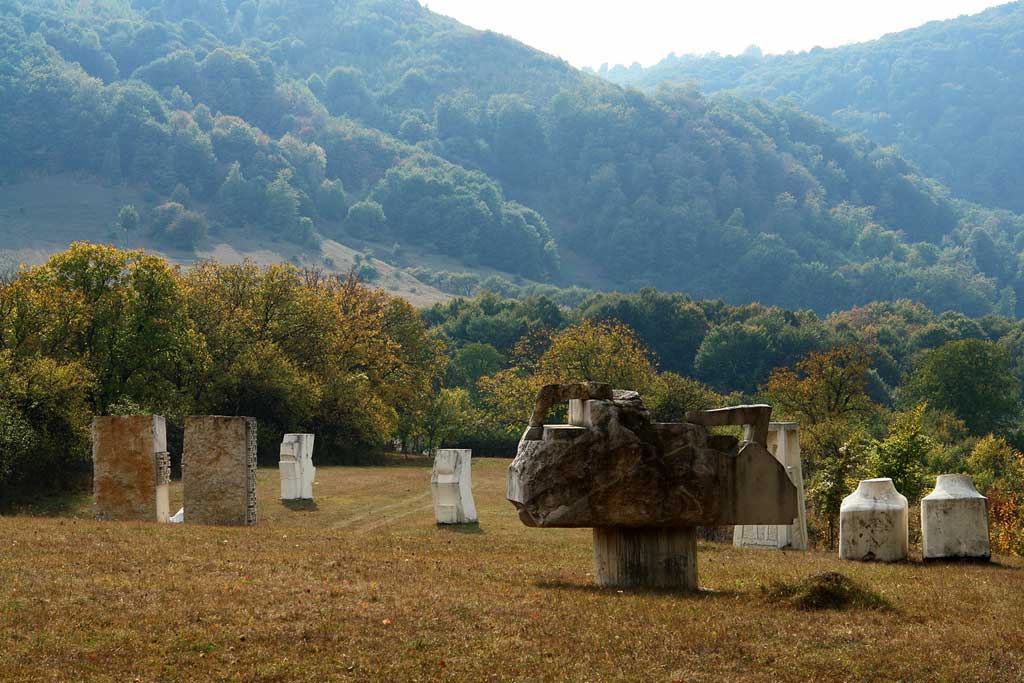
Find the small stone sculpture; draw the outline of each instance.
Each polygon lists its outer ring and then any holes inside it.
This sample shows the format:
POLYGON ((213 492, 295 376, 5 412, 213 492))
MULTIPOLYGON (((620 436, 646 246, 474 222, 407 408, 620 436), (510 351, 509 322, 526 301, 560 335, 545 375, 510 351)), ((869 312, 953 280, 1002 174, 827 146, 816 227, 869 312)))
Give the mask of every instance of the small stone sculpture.
POLYGON ((654 423, 637 392, 613 390, 608 384, 584 383, 544 386, 508 474, 507 499, 514 504, 524 525, 538 527, 593 527, 596 576, 600 585, 673 587, 696 590, 696 526, 790 523, 797 515, 797 493, 783 466, 767 451, 764 441, 741 441, 731 436, 710 434, 703 424, 746 425, 753 438, 766 438, 771 406, 752 406, 687 414, 687 423, 654 423), (543 421, 553 404, 570 401, 570 425, 544 425, 543 421))
POLYGON ((185 422, 182 469, 184 496, 184 507, 188 512, 186 523, 222 525, 254 525, 256 521, 256 419, 248 417, 211 416, 189 416, 185 422))
POLYGON ((471 449, 439 449, 435 456, 431 479, 431 487, 436 520, 437 524, 464 524, 477 522, 477 514, 472 493, 471 472, 471 449))
POLYGON ((734 547, 807 550, 807 536, 806 513, 799 434, 799 424, 792 422, 770 422, 766 447, 783 465, 797 489, 798 499, 798 515, 790 525, 738 525, 734 527, 734 547))
POLYGON ((840 512, 840 523, 839 558, 845 560, 851 560, 892 562, 906 559, 909 545, 908 530, 908 508, 907 499, 897 491, 891 478, 877 478, 860 481, 857 490, 842 500, 840 512))
POLYGON ((284 434, 280 450, 279 468, 281 481, 281 500, 293 500, 300 499, 311 500, 313 496, 313 484, 315 476, 315 468, 312 461, 314 434, 284 434))
POLYGON ((134 416, 98 416, 93 418, 92 433, 94 476, 94 504, 97 518, 113 520, 135 520, 167 522, 169 517, 170 458, 167 452, 165 418, 157 415, 134 416))
POLYGON ((990 559, 990 547, 987 504, 987 499, 978 492, 969 476, 958 474, 945 474, 937 477, 935 490, 921 500, 922 546, 924 560, 959 558, 986 560, 990 559))

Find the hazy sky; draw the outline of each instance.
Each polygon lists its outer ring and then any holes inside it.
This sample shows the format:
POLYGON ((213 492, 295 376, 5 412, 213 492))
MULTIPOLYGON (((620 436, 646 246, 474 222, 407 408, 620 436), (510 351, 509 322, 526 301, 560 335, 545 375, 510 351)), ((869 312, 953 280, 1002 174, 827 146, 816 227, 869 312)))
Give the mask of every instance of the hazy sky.
POLYGON ((479 29, 488 29, 508 35, 544 51, 562 57, 576 66, 597 67, 604 62, 630 64, 635 61, 648 66, 672 52, 701 54, 712 51, 734 55, 754 43, 767 53, 807 50, 815 46, 830 47, 877 38, 884 34, 914 27, 929 21, 976 13, 1001 3, 982 0, 759 0, 704 0, 700 2, 657 0, 604 1, 600 0, 420 0, 431 9, 479 29))

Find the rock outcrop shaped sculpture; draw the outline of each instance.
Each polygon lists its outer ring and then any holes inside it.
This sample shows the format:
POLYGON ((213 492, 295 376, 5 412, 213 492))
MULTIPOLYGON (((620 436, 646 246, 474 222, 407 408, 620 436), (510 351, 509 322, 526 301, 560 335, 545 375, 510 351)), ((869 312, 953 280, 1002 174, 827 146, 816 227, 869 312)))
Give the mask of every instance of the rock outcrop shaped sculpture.
POLYGON ((987 498, 978 492, 969 476, 958 474, 938 475, 935 489, 921 500, 922 546, 924 560, 950 559, 955 558, 986 560, 990 559, 990 546, 987 505, 987 498))
POLYGON ((597 580, 603 585, 646 585, 696 589, 696 527, 741 524, 789 524, 797 515, 797 492, 783 466, 768 452, 764 444, 771 408, 765 405, 687 414, 687 423, 655 423, 636 392, 613 390, 607 384, 581 383, 545 386, 508 472, 507 495, 525 525, 537 527, 594 527, 597 580), (757 441, 713 434, 701 423, 717 425, 745 424, 757 441), (553 404, 569 400, 571 425, 543 425, 543 421, 553 404))
POLYGON ((434 462, 431 479, 431 487, 436 520, 438 524, 465 524, 477 522, 477 514, 472 493, 471 468, 471 449, 438 449, 434 462))
POLYGON ((315 436, 312 434, 284 434, 280 448, 279 470, 281 483, 281 500, 313 500, 313 485, 316 469, 313 464, 312 457, 315 436))
POLYGON ((908 524, 908 500, 897 491, 891 478, 877 478, 860 481, 857 489, 842 501, 840 511, 840 529, 839 554, 841 560, 852 560, 892 562, 906 559, 909 547, 908 524))

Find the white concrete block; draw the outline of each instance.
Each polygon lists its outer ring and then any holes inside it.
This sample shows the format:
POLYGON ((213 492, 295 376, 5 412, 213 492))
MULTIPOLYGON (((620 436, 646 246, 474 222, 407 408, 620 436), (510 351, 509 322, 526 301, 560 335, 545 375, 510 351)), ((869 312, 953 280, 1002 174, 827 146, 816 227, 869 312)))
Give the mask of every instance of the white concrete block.
POLYGON ((734 525, 734 547, 775 549, 788 548, 800 550, 807 550, 807 537, 806 510, 798 423, 786 422, 773 422, 769 425, 767 448, 771 454, 785 466, 788 475, 797 489, 798 507, 798 515, 790 525, 734 525))
POLYGON ((315 468, 312 459, 314 440, 314 434, 285 434, 280 448, 279 470, 281 479, 281 499, 286 500, 305 499, 310 501, 313 497, 312 489, 315 476, 315 468))
POLYGON ((922 546, 924 559, 963 558, 989 559, 990 552, 987 499, 978 492, 969 476, 958 474, 938 475, 935 490, 921 500, 922 546))
POLYGON ((896 490, 890 478, 880 478, 860 481, 857 490, 841 501, 840 524, 839 558, 845 560, 854 560, 891 562, 906 559, 909 547, 908 526, 908 500, 896 490))
POLYGON ((436 520, 438 524, 461 524, 477 522, 477 514, 472 494, 471 469, 471 449, 439 449, 436 454, 431 477, 431 486, 436 520))

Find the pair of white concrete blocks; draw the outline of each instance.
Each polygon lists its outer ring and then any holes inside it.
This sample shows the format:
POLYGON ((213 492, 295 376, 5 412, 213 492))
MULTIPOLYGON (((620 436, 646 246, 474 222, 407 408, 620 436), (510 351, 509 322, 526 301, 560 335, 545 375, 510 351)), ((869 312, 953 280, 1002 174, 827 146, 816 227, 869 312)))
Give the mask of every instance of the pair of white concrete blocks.
POLYGON ((279 468, 282 500, 313 500, 313 485, 316 470, 312 460, 313 447, 315 438, 313 434, 284 434, 280 449, 279 468))
POLYGON ((431 476, 431 486, 434 510, 437 524, 464 524, 477 522, 477 514, 472 493, 471 468, 471 449, 439 449, 436 453, 431 476))
MULTIPOLYGON (((976 490, 969 476, 956 474, 938 475, 935 489, 921 501, 922 547, 924 560, 960 558, 986 559, 990 557, 987 499, 976 490)), ((909 550, 908 507, 907 499, 897 491, 890 478, 862 480, 856 491, 842 501, 840 513, 840 559, 851 560, 894 562, 906 559, 909 550)))

